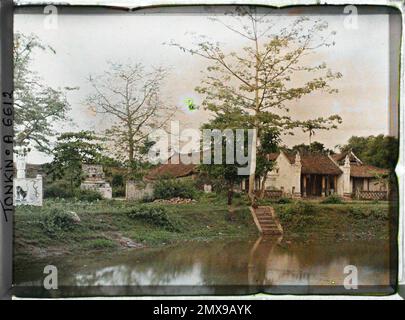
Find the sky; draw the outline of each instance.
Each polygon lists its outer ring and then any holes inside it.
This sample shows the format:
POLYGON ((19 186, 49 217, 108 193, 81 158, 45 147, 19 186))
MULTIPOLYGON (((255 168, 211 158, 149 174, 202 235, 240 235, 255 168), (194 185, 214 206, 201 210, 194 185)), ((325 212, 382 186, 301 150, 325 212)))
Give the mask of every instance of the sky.
MULTIPOLYGON (((91 75, 100 75, 106 70, 108 61, 127 63, 142 62, 146 67, 163 66, 171 71, 162 89, 162 97, 165 102, 176 106, 180 109, 175 118, 181 122, 182 128, 197 128, 210 118, 208 112, 201 109, 189 112, 184 102, 185 98, 191 98, 199 105, 203 98, 193 90, 201 81, 201 71, 207 67, 207 61, 164 44, 172 39, 189 47, 193 41, 192 33, 202 34, 221 43, 228 50, 240 50, 244 44, 243 38, 208 19, 213 10, 203 10, 189 9, 182 12, 175 10, 152 9, 136 12, 107 15, 93 14, 66 14, 58 12, 56 29, 49 29, 45 15, 20 13, 15 16, 15 30, 27 34, 33 33, 55 50, 56 54, 48 52, 36 52, 31 68, 39 72, 45 83, 53 87, 79 87, 79 89, 68 93, 68 99, 71 105, 70 115, 74 124, 54 124, 59 131, 93 130, 102 131, 110 123, 89 111, 84 99, 93 91, 86 80, 91 75)), ((313 93, 297 101, 289 102, 291 117, 302 120, 339 114, 343 121, 337 130, 317 132, 312 139, 323 143, 329 148, 345 143, 352 135, 363 136, 389 133, 389 102, 390 98, 389 65, 389 32, 388 15, 378 15, 362 14, 357 17, 357 29, 347 28, 344 13, 320 16, 329 24, 328 30, 336 31, 335 46, 319 50, 312 59, 315 64, 323 61, 334 71, 342 73, 343 77, 333 82, 333 87, 340 91, 332 95, 320 92, 313 93)), ((295 8, 280 11, 270 16, 279 28, 284 26, 306 12, 295 8)), ((308 142, 309 136, 297 130, 294 136, 282 137, 284 143, 290 146, 308 142)), ((49 157, 32 151, 27 162, 38 163, 49 161, 49 157)), ((216 13, 219 18, 226 20, 217 8, 216 13)))

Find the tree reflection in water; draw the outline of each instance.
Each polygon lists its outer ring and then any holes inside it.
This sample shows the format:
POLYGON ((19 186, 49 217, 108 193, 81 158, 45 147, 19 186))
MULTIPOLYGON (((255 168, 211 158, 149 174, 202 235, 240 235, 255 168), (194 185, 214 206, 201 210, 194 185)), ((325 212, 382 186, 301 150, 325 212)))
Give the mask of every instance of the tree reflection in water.
POLYGON ((33 264, 16 266, 14 282, 18 285, 37 285, 42 283, 44 265, 53 264, 59 268, 59 286, 183 286, 187 285, 208 286, 235 285, 248 286, 252 288, 256 286, 295 285, 305 286, 312 285, 342 285, 345 275, 342 271, 346 265, 354 265, 358 267, 360 285, 389 285, 389 246, 387 241, 363 242, 352 242, 286 243, 278 238, 258 238, 260 239, 201 242, 186 242, 171 246, 149 249, 130 250, 105 257, 97 255, 70 258, 46 259, 34 262, 33 264))

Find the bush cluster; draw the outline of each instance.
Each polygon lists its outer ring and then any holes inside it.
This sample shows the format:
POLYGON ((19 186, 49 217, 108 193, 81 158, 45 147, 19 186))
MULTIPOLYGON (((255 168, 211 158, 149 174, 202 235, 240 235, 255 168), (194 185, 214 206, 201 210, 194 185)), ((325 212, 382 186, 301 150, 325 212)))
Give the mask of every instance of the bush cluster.
POLYGON ((348 212, 350 216, 356 219, 373 219, 380 220, 385 221, 383 220, 388 220, 388 213, 387 211, 377 207, 375 208, 365 208, 354 206, 352 206, 348 208, 348 212))
POLYGON ((134 208, 128 212, 128 216, 132 219, 138 219, 146 221, 146 222, 156 226, 162 227, 170 231, 179 231, 179 228, 169 219, 168 211, 165 207, 161 206, 141 205, 141 206, 134 208))
POLYGON ((332 194, 321 201, 322 204, 341 204, 343 203, 343 199, 339 196, 335 194, 332 194))
POLYGON ((312 217, 315 212, 315 208, 313 204, 303 201, 298 201, 293 203, 286 206, 280 207, 278 214, 280 219, 282 223, 290 223, 294 222, 294 224, 304 224, 308 223, 313 220, 312 217))
POLYGON ((276 201, 277 204, 285 204, 292 203, 292 199, 290 198, 284 197, 282 197, 277 200, 276 201))
POLYGON ((197 195, 197 190, 193 182, 189 180, 162 179, 156 182, 154 186, 154 199, 169 199, 173 198, 178 197, 182 198, 195 199, 197 195))
POLYGON ((72 230, 75 226, 75 222, 74 218, 73 213, 57 208, 53 208, 43 214, 41 218, 41 227, 49 236, 54 237, 59 237, 63 232, 72 230))
POLYGON ((70 199, 74 198, 81 201, 86 201, 91 202, 103 199, 102 196, 99 192, 92 190, 83 190, 79 188, 72 189, 70 185, 64 181, 60 181, 45 186, 44 191, 44 198, 51 198, 70 199))

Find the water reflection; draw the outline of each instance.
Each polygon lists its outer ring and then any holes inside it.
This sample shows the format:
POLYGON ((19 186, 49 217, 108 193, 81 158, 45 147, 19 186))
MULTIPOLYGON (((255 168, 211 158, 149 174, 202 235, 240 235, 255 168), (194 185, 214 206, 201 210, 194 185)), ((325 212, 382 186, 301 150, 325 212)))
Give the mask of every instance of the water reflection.
POLYGON ((62 259, 45 259, 29 265, 17 265, 15 271, 15 283, 22 286, 40 285, 44 276, 42 272, 44 265, 53 264, 59 268, 59 286, 215 286, 225 285, 248 286, 257 285, 262 286, 287 285, 302 286, 325 285, 342 285, 345 275, 342 270, 348 265, 355 265, 358 269, 359 285, 389 285, 389 248, 388 241, 324 243, 284 243, 278 238, 260 238, 251 240, 200 242, 187 242, 174 246, 151 249, 131 250, 108 256, 91 255, 83 257, 66 257, 62 259))

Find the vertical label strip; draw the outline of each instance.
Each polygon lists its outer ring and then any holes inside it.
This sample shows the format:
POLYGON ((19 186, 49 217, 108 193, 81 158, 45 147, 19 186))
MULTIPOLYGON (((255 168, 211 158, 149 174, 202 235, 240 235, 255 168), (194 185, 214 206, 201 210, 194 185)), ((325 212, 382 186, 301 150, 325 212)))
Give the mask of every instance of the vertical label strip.
POLYGON ((0 152, 0 208, 1 212, 0 221, 0 299, 8 299, 12 283, 12 264, 13 214, 13 12, 13 0, 1 0, 0 5, 0 78, 1 100, 1 129, 0 152))

